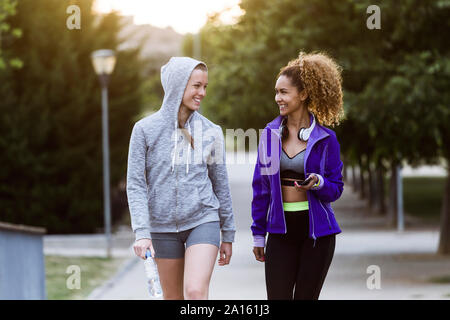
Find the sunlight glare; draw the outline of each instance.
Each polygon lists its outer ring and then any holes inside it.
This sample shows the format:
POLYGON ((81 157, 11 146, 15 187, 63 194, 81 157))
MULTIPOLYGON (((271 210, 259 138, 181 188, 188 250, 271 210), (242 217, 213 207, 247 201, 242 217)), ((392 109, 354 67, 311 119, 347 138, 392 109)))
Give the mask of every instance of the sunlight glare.
POLYGON ((105 13, 115 10, 120 12, 124 15, 130 15, 134 17, 134 24, 150 24, 157 27, 164 28, 170 26, 176 31, 183 34, 188 33, 195 33, 206 23, 208 14, 221 11, 227 8, 230 9, 220 17, 224 23, 233 23, 235 18, 239 16, 243 13, 239 6, 240 0, 167 0, 163 1, 149 0, 96 0, 94 4, 94 11, 105 13))

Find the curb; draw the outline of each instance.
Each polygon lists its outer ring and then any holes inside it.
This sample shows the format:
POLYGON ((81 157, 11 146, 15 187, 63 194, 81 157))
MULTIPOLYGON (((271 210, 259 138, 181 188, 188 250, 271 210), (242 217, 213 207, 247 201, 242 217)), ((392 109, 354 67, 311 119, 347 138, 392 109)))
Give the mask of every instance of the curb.
POLYGON ((110 290, 128 271, 137 263, 141 260, 139 257, 135 256, 125 261, 113 277, 109 278, 106 282, 106 283, 94 289, 89 295, 86 299, 89 300, 100 300, 104 293, 110 290))

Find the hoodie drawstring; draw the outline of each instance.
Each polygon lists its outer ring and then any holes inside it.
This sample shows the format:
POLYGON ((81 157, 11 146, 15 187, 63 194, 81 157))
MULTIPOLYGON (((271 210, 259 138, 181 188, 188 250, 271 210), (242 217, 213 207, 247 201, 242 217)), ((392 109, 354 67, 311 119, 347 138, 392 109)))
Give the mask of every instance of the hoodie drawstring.
MULTIPOLYGON (((177 151, 178 135, 177 121, 175 121, 175 136, 172 160, 172 165, 171 169, 172 173, 174 171, 175 161, 177 151)), ((189 142, 188 144, 188 148, 186 160, 186 174, 188 174, 189 170, 189 163, 191 152, 191 147, 189 142)), ((188 123, 188 131, 190 136, 192 137, 190 123, 188 123)))
POLYGON ((177 132, 178 134, 177 127, 177 121, 175 121, 175 133, 174 148, 172 160, 172 166, 171 168, 172 174, 174 170, 175 161, 178 138, 177 132))
MULTIPOLYGON (((186 174, 188 174, 189 170, 189 164, 191 152, 191 144, 189 140, 187 147, 189 147, 188 148, 186 160, 186 174)), ((192 139, 191 128, 189 122, 188 125, 188 132, 190 136, 191 140, 192 139)))

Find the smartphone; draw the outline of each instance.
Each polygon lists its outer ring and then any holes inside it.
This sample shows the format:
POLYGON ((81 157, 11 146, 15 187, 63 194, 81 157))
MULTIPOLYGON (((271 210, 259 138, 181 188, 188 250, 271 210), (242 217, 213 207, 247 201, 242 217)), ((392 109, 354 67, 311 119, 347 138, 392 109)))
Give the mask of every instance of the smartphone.
POLYGON ((302 180, 298 181, 297 180, 297 184, 302 185, 300 186, 304 186, 308 184, 309 184, 312 179, 312 176, 309 176, 306 180, 300 181, 302 180))

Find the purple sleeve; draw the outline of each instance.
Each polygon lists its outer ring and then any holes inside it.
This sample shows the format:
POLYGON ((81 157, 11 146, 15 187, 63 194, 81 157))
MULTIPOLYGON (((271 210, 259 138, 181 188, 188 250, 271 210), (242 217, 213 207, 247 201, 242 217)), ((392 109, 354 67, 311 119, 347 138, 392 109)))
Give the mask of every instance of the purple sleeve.
POLYGON ((263 139, 261 139, 257 157, 253 178, 252 184, 253 192, 253 197, 251 205, 251 211, 253 222, 251 226, 252 234, 265 236, 266 232, 266 223, 268 210, 270 203, 270 186, 268 177, 266 174, 262 174, 261 161, 260 157, 261 157, 260 151, 264 148, 260 148, 263 143, 263 139))
POLYGON ((336 137, 332 136, 331 141, 330 139, 325 165, 324 175, 322 176, 323 184, 321 188, 314 191, 316 195, 321 201, 328 202, 333 202, 337 200, 341 195, 343 191, 343 187, 342 172, 343 164, 340 158, 340 147, 336 137))
POLYGON ((253 246, 256 247, 265 247, 265 237, 261 235, 254 235, 253 238, 253 246))
POLYGON ((324 180, 322 176, 318 174, 313 174, 319 179, 319 183, 317 187, 315 187, 313 186, 312 190, 320 190, 323 186, 324 184, 324 180))

